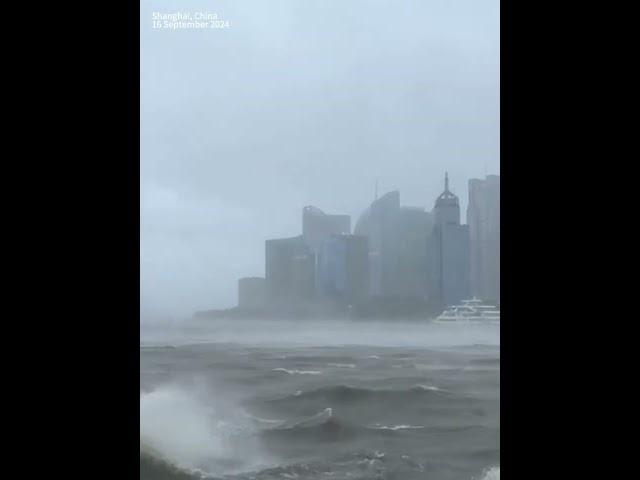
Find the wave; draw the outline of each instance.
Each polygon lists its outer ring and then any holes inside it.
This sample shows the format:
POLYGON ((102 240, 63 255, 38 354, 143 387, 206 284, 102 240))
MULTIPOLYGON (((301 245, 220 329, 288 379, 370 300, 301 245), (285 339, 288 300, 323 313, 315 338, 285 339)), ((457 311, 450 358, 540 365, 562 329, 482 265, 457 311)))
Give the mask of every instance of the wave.
POLYGON ((324 372, 320 371, 312 370, 297 370, 295 369, 291 370, 283 368, 274 368, 276 369, 272 369, 272 371, 277 372, 281 372, 286 373, 290 375, 320 375, 324 372))
POLYGON ((283 423, 283 420, 261 418, 256 416, 247 414, 247 418, 251 419, 257 426, 262 428, 263 427, 268 426, 279 425, 283 423))
POLYGON ((422 391, 443 392, 447 392, 447 391, 438 387, 430 385, 418 384, 416 384, 410 388, 410 391, 422 391))
POLYGON ((366 426, 350 423, 341 418, 335 416, 331 408, 327 408, 311 416, 284 422, 279 425, 263 429, 260 434, 269 441, 280 441, 287 444, 300 441, 321 442, 337 442, 359 438, 368 439, 375 437, 387 438, 391 436, 405 435, 410 431, 424 431, 433 434, 447 434, 465 432, 472 433, 473 431, 484 432, 492 429, 482 426, 430 426, 405 424, 389 425, 377 424, 366 426))
POLYGON ((321 442, 337 442, 375 435, 387 436, 395 433, 395 429, 388 429, 362 426, 350 423, 334 415, 330 407, 325 409, 309 417, 284 422, 279 426, 262 430, 261 435, 271 442, 278 441, 288 444, 292 442, 309 441, 314 443, 321 442))
POLYGON ((500 467, 498 466, 493 466, 486 470, 482 475, 481 480, 500 480, 500 467))
POLYGON ((333 418, 333 411, 331 408, 327 408, 322 411, 310 417, 292 421, 283 422, 276 428, 281 430, 288 429, 292 429, 307 428, 317 426, 323 424, 327 422, 333 418))
POLYGON ((140 480, 200 480, 206 478, 206 475, 202 472, 195 470, 184 469, 172 463, 168 460, 155 456, 148 452, 140 452, 140 480))
POLYGON ((292 401, 300 402, 298 401, 312 400, 334 404, 341 404, 361 401, 379 398, 399 397, 404 398, 408 396, 420 396, 439 395, 451 393, 436 386, 418 384, 406 389, 374 389, 344 385, 335 385, 299 393, 299 392, 285 397, 268 401, 271 403, 278 403, 292 401))
POLYGON ((288 444, 292 442, 304 441, 321 442, 337 442, 352 439, 361 435, 363 430, 361 427, 353 426, 334 416, 331 408, 327 408, 313 416, 292 421, 271 429, 262 430, 262 436, 267 438, 268 442, 278 441, 288 444))
POLYGON ((256 429, 247 418, 247 414, 230 401, 212 395, 208 392, 204 392, 173 385, 166 385, 149 392, 141 392, 140 397, 140 445, 141 467, 149 471, 160 469, 166 472, 168 466, 187 475, 194 475, 198 474, 219 475, 249 471, 266 464, 266 460, 255 437, 256 429), (150 463, 150 459, 155 459, 156 463, 150 463))
POLYGON ((393 431, 402 430, 409 430, 422 429, 426 428, 425 426, 411 425, 394 425, 388 426, 377 424, 369 428, 380 430, 389 430, 393 431))
POLYGON ((287 361, 293 364, 318 364, 326 362, 343 363, 351 363, 355 360, 355 356, 339 355, 334 355, 328 354, 326 355, 290 355, 286 356, 287 361))

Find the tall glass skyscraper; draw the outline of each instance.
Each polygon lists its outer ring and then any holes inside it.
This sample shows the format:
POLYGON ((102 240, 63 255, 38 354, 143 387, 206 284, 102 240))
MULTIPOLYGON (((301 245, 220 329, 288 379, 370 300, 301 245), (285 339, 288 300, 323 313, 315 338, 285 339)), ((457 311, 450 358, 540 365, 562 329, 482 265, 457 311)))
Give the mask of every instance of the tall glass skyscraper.
POLYGON ((467 221, 470 230, 471 278, 471 287, 473 295, 489 301, 500 303, 500 177, 496 175, 490 175, 483 179, 469 179, 469 199, 467 211, 467 221))

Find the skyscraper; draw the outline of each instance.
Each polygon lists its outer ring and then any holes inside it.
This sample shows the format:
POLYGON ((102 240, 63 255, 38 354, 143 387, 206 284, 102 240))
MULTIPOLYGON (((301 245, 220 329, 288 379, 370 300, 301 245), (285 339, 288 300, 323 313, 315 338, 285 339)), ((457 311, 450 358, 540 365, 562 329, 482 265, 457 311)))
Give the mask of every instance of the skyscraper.
POLYGON ((319 298, 340 305, 355 305, 365 301, 368 296, 368 240, 366 236, 348 235, 332 235, 324 241, 318 253, 316 291, 319 298))
POLYGON ((266 275, 266 286, 267 300, 271 306, 289 306, 307 302, 313 298, 314 290, 314 256, 302 236, 289 238, 266 240, 265 245, 266 275))
POLYGON ((377 199, 359 217, 354 233, 368 237, 369 247, 369 289, 372 297, 425 299, 427 292, 427 277, 425 244, 432 225, 432 216, 421 207, 400 206, 400 195, 398 191, 392 191, 377 199))
POLYGON ((448 174, 445 172, 445 187, 443 192, 437 199, 432 213, 434 220, 434 226, 427 243, 429 278, 429 299, 434 305, 445 306, 455 304, 470 296, 469 251, 469 226, 460 224, 460 210, 458 197, 449 190, 448 174))
POLYGON ((304 241, 313 251, 317 251, 320 247, 324 239, 334 234, 349 234, 351 230, 350 227, 350 215, 335 215, 327 214, 318 208, 313 206, 307 206, 303 208, 302 228, 304 241))
POLYGON ((470 244, 471 286, 473 295, 489 301, 500 303, 500 177, 496 175, 490 175, 483 179, 469 179, 469 199, 467 213, 467 221, 470 231, 470 244))
POLYGON ((349 234, 351 230, 350 219, 350 215, 343 215, 327 214, 315 206, 304 206, 302 214, 302 237, 305 243, 309 247, 313 260, 315 290, 317 294, 319 290, 317 287, 319 280, 319 253, 325 241, 333 235, 340 234, 349 234))

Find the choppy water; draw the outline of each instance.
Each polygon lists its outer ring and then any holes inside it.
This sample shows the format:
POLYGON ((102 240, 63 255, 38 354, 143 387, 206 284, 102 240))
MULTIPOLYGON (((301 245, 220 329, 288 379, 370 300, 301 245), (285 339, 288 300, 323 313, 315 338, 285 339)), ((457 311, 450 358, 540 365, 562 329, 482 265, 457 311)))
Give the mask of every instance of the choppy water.
POLYGON ((141 330, 140 479, 193 479, 200 478, 257 479, 500 479, 500 367, 499 326, 458 327, 404 322, 374 323, 238 322, 193 324, 186 328, 167 325, 141 330))

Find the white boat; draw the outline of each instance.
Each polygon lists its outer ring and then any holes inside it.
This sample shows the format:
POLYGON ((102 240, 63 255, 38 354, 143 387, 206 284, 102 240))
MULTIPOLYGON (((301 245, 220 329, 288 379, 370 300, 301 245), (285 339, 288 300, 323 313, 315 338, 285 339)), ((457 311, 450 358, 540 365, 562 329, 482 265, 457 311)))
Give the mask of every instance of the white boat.
POLYGON ((500 310, 493 305, 485 304, 482 300, 475 298, 468 300, 463 300, 461 305, 448 306, 434 321, 438 323, 475 323, 479 324, 492 323, 500 324, 500 310))

